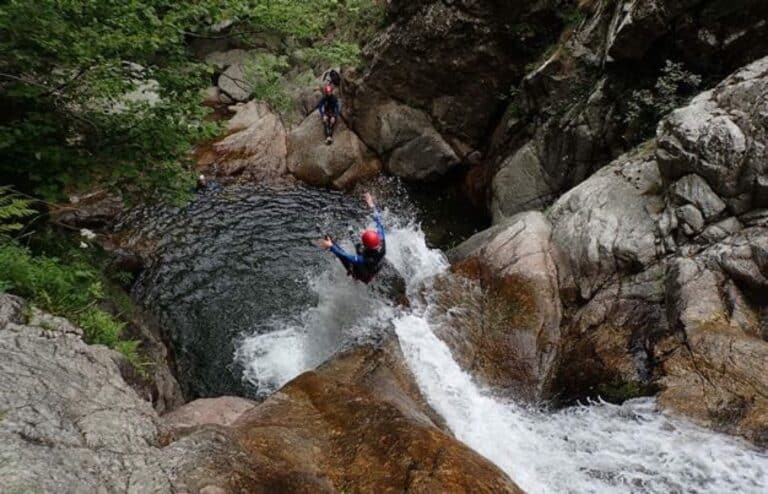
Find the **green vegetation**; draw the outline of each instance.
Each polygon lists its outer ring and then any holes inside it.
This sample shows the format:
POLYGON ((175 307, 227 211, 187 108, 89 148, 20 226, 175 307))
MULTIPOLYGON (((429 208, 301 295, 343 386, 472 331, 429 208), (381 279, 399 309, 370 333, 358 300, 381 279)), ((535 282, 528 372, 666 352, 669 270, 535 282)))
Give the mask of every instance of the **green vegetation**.
POLYGON ((322 70, 323 67, 354 66, 360 62, 361 51, 359 45, 353 42, 335 41, 326 45, 301 49, 296 53, 299 57, 313 68, 322 70))
POLYGON ((675 109, 684 105, 693 93, 697 91, 701 84, 702 80, 700 76, 686 70, 682 63, 678 63, 667 60, 652 88, 633 91, 628 101, 624 119, 630 130, 629 131, 634 137, 631 141, 636 142, 653 135, 657 124, 662 117, 675 109))
POLYGON ((9 186, 0 186, 0 242, 8 240, 11 235, 19 232, 25 225, 21 222, 38 213, 32 207, 32 202, 11 189, 9 186))
POLYGON ((121 339, 126 325, 98 306, 105 298, 105 280, 98 267, 86 254, 71 247, 60 257, 52 255, 34 255, 30 249, 13 242, 0 243, 0 291, 11 292, 25 298, 38 307, 53 314, 65 317, 83 329, 85 338, 88 343, 103 344, 124 354, 132 364, 140 370, 142 363, 137 351, 139 342, 121 339))
POLYGON ((256 54, 256 56, 245 64, 245 77, 250 81, 252 89, 251 96, 256 99, 262 100, 269 104, 271 108, 280 113, 286 112, 291 104, 291 99, 285 89, 286 83, 283 76, 290 67, 286 56, 278 56, 268 53, 256 54))
POLYGON ((602 383, 597 386, 597 393, 599 397, 610 403, 620 404, 630 399, 646 396, 652 394, 647 386, 643 386, 636 382, 626 382, 619 381, 612 383, 602 383))
POLYGON ((187 49, 187 40, 211 36, 211 26, 226 20, 236 21, 227 37, 240 37, 244 43, 264 32, 281 40, 285 53, 272 53, 273 59, 256 60, 253 74, 258 81, 254 95, 280 107, 286 106, 286 95, 281 93, 277 76, 287 71, 285 56, 302 47, 310 64, 355 64, 359 59, 360 47, 384 21, 384 3, 373 0, 202 0, 194 2, 169 2, 161 0, 135 0, 131 2, 51 0, 8 0, 0 9, 0 177, 26 191, 55 201, 63 197, 65 191, 99 182, 120 190, 128 199, 167 197, 183 200, 192 182, 188 159, 191 144, 214 136, 218 127, 205 119, 208 110, 200 106, 200 90, 210 84, 210 70, 187 49))
POLYGON ((87 0, 7 0, 0 5, 0 183, 15 185, 0 187, 0 290, 19 294, 43 310, 66 317, 84 329, 87 342, 104 344, 122 352, 138 366, 137 341, 125 340, 125 316, 111 314, 102 307, 113 305, 126 314, 131 304, 122 292, 109 288, 120 284, 124 276, 114 275, 108 280, 102 273, 106 265, 94 256, 95 248, 81 249, 36 223, 37 231, 25 231, 23 226, 39 213, 45 218, 44 203, 27 200, 28 194, 54 203, 71 193, 99 187, 119 191, 127 203, 160 199, 184 202, 194 181, 190 159, 193 144, 214 138, 220 130, 201 103, 201 90, 210 85, 214 69, 195 57, 189 41, 207 38, 239 38, 240 46, 257 46, 259 36, 279 40, 273 53, 258 54, 244 67, 252 83, 252 96, 265 101, 279 111, 287 111, 291 103, 290 91, 314 78, 314 74, 330 65, 354 65, 360 61, 360 48, 384 22, 385 2, 372 0, 198 0, 194 2, 87 0), (233 24, 223 32, 212 27, 227 21, 233 24))

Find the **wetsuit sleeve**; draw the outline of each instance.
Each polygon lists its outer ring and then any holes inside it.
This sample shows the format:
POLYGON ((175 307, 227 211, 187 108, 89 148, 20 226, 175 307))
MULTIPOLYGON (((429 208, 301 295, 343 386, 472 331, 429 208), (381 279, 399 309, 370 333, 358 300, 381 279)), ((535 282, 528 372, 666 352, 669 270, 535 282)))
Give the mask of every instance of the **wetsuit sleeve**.
POLYGON ((382 245, 382 251, 385 252, 386 246, 385 230, 382 222, 380 213, 377 208, 374 207, 373 214, 373 218, 376 225, 377 232, 380 238, 382 245))
POLYGON ((324 106, 325 101, 325 97, 323 97, 317 105, 316 108, 319 112, 321 116, 324 116, 325 112, 325 104, 324 106))
POLYGON ((346 260, 355 265, 364 265, 364 260, 362 256, 347 253, 345 251, 335 244, 334 243, 330 249, 332 253, 341 259, 346 260))
POLYGON ((341 101, 337 96, 336 101, 335 107, 334 109, 336 118, 337 117, 339 117, 341 113, 341 101))

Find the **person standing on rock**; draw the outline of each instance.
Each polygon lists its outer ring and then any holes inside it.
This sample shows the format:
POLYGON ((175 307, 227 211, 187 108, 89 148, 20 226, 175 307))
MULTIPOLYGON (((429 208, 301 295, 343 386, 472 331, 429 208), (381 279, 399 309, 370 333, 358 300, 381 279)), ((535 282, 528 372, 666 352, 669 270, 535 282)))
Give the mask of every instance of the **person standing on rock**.
POLYGON ((324 129, 326 138, 326 144, 331 144, 333 141, 333 130, 337 120, 340 116, 341 106, 339 99, 333 92, 333 85, 329 83, 330 84, 325 85, 323 91, 324 94, 317 107, 324 125, 324 129))
POLYGON ((331 251, 340 261, 347 271, 348 275, 366 284, 370 283, 381 269, 386 252, 385 234, 380 214, 377 209, 370 193, 365 193, 364 199, 369 208, 373 210, 373 218, 377 229, 366 229, 361 236, 361 243, 356 244, 356 254, 350 254, 346 252, 327 236, 317 242, 320 247, 331 251))

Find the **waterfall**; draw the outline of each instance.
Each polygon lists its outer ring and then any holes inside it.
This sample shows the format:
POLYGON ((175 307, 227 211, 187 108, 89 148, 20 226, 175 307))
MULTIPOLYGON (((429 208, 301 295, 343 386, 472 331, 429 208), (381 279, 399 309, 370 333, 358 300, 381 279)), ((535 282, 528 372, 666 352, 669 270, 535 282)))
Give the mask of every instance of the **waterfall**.
MULTIPOLYGON (((616 405, 600 402, 552 412, 535 409, 498 396, 480 386, 455 361, 448 346, 436 336, 430 316, 429 297, 412 297, 412 308, 399 310, 372 292, 346 278, 340 266, 330 257, 326 268, 309 281, 318 303, 298 314, 270 322, 274 331, 251 335, 243 340, 237 356, 246 362, 246 379, 259 386, 275 389, 297 375, 316 366, 345 344, 393 325, 407 362, 426 400, 442 416, 455 436, 504 470, 528 493, 722 492, 763 493, 768 482, 768 457, 737 438, 719 434, 659 412, 652 398, 639 399, 616 405)), ((388 259, 406 279, 409 294, 429 289, 429 281, 449 267, 441 252, 428 248, 419 226, 388 216, 388 259)))

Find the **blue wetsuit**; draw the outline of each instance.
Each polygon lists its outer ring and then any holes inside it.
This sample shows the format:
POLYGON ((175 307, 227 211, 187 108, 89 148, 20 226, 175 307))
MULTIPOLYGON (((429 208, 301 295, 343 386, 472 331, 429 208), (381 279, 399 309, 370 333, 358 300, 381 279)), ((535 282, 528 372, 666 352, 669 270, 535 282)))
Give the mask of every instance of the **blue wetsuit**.
POLYGON ((373 217, 380 240, 380 247, 374 250, 365 248, 359 244, 356 245, 357 254, 350 254, 334 243, 330 250, 341 262, 345 267, 349 275, 358 280, 368 283, 373 279, 380 269, 383 260, 386 253, 386 244, 384 227, 381 221, 380 213, 374 207, 373 217))

